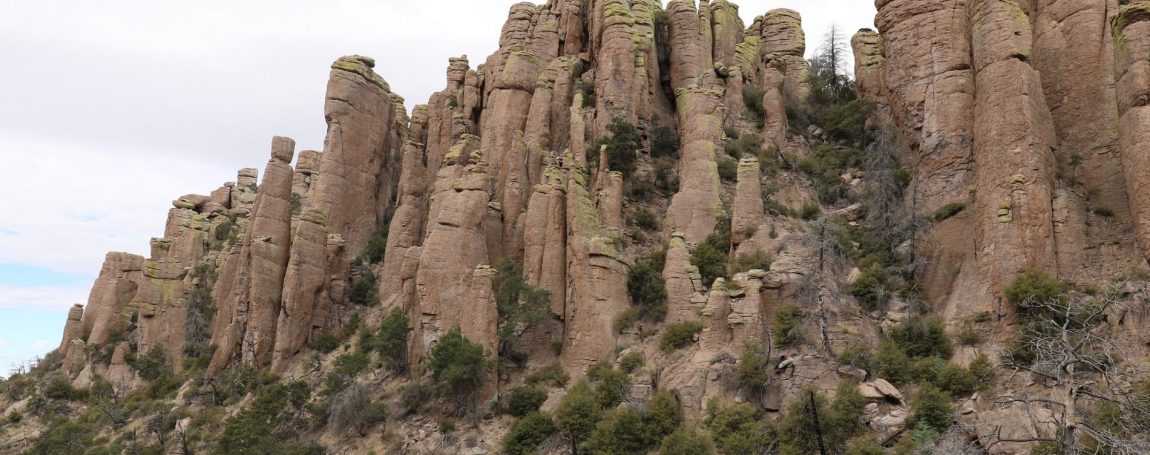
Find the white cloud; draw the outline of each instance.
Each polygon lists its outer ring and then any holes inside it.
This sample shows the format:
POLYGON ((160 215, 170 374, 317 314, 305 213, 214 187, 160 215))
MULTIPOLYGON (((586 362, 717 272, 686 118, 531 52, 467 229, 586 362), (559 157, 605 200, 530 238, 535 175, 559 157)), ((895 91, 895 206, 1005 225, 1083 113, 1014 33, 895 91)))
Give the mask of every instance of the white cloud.
POLYGON ((0 309, 22 308, 31 309, 58 309, 63 310, 61 318, 74 303, 86 303, 89 285, 88 283, 81 283, 65 286, 18 286, 0 283, 0 309))

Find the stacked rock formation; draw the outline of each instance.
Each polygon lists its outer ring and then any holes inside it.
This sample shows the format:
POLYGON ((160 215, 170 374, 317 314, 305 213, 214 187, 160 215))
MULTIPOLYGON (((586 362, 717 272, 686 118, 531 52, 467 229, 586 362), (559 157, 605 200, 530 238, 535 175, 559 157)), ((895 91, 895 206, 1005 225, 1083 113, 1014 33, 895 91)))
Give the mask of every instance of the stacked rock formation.
MULTIPOLYGON (((324 106, 327 129, 323 150, 295 152, 294 140, 276 137, 261 181, 253 168, 207 195, 185 195, 172 202, 163 238, 152 239, 150 257, 110 252, 85 307, 71 309, 60 346, 68 373, 78 381, 86 370, 137 387, 126 359, 161 348, 176 369, 204 360, 209 377, 244 363, 302 377, 311 343, 339 331, 357 314, 370 325, 395 310, 411 320, 408 360, 423 363, 443 335, 455 329, 493 355, 500 350, 500 310, 492 288, 501 259, 521 262, 526 282, 549 293, 549 318, 526 334, 528 365, 558 364, 576 379, 595 363, 617 361, 621 352, 642 352, 648 360, 643 387, 670 390, 693 423, 712 397, 751 399, 729 385, 744 344, 772 344, 769 323, 781 307, 796 315, 804 346, 779 348, 770 360, 793 377, 771 383, 758 400, 771 412, 799 396, 805 385, 832 391, 841 376, 865 381, 867 374, 838 368, 834 356, 849 347, 876 341, 883 326, 899 318, 860 309, 845 287, 859 271, 827 254, 827 227, 772 212, 763 195, 768 189, 790 208, 819 201, 800 173, 769 168, 775 158, 809 158, 818 134, 788 130, 787 103, 809 94, 805 40, 798 12, 777 8, 744 25, 737 6, 725 0, 610 0, 553 0, 543 5, 514 4, 501 31, 498 50, 474 68, 466 55, 447 61, 445 88, 408 112, 366 56, 341 57, 332 64, 324 106), (639 256, 662 250, 667 317, 638 324, 701 323, 692 348, 669 354, 657 349, 649 327, 621 327, 632 308, 628 275, 639 256), (691 255, 715 233, 730 234, 729 257, 772 257, 707 284, 691 255), (738 161, 733 183, 719 176, 728 129, 761 136, 764 145, 738 161), (601 146, 617 120, 634 126, 643 142, 635 151, 601 146), (652 197, 635 184, 659 172, 670 173, 678 187, 652 197), (656 156, 651 143, 661 127, 678 133, 678 156, 656 156), (651 209, 662 217, 660 232, 636 233, 634 214, 651 209), (626 176, 612 167, 612 153, 636 153, 637 170, 626 176), (365 294, 379 296, 378 306, 358 302, 365 294)), ((1144 265, 1150 250, 1150 197, 1145 192, 1150 94, 1150 8, 1147 3, 960 0, 877 0, 876 30, 861 30, 853 39, 858 93, 878 106, 869 123, 888 134, 912 180, 901 205, 925 219, 947 206, 966 209, 917 232, 897 253, 924 256, 918 277, 950 328, 989 315, 991 331, 1004 335, 1016 318, 1001 294, 1006 281, 1024 269, 1041 268, 1080 284, 1102 283, 1144 265)), ((857 206, 830 208, 849 223, 861 219, 857 206)), ((840 178, 853 186, 867 177, 853 170, 840 178)))

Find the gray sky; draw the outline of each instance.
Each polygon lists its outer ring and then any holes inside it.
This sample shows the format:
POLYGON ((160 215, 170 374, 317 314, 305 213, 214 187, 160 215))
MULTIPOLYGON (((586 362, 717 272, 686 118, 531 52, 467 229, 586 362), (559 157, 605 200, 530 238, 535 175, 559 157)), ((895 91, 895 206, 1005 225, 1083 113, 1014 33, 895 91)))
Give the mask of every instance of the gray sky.
MULTIPOLYGON (((7 62, 0 74, 0 182, 6 190, 0 200, 0 375, 12 363, 56 345, 67 307, 85 299, 107 250, 147 254, 149 238, 161 235, 170 200, 187 193, 206 193, 235 178, 237 168, 264 167, 273 134, 296 138, 299 150, 323 148, 323 97, 330 63, 340 55, 361 54, 376 58, 376 69, 407 102, 408 109, 444 86, 447 58, 467 54, 476 65, 496 49, 500 30, 512 0, 335 0, 323 1, 281 0, 172 2, 149 0, 0 0, 0 61, 7 62), (30 333, 18 336, 4 321, 30 333)), ((874 9, 870 0, 747 0, 738 3, 745 22, 773 8, 792 8, 802 13, 810 52, 833 21, 849 34, 873 23, 874 9)))

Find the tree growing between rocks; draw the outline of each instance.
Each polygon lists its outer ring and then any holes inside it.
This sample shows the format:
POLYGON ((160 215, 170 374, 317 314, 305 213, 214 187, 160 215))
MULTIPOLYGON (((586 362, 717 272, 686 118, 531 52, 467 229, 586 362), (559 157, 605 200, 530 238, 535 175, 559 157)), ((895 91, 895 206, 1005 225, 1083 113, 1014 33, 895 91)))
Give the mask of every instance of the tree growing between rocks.
POLYGON ((523 265, 511 259, 505 258, 498 262, 493 283, 499 318, 498 336, 499 340, 499 359, 502 363, 508 361, 515 362, 525 356, 517 351, 524 335, 534 328, 547 321, 550 314, 550 296, 547 291, 530 286, 523 277, 523 265))
MULTIPOLYGON (((1028 374, 1050 386, 1046 392, 1025 392, 1004 393, 995 399, 1002 406, 1023 404, 1030 413, 1036 404, 1052 409, 1059 433, 1023 438, 1003 436, 1000 428, 993 428, 991 445, 1013 442, 1038 442, 1062 454, 1085 453, 1133 454, 1150 452, 1150 386, 1144 383, 1132 386, 1122 380, 1120 366, 1122 353, 1109 330, 1108 317, 1126 312, 1126 303, 1130 297, 1125 281, 1097 297, 1066 291, 1066 287, 1040 271, 1032 270, 1022 273, 1004 293, 1015 306, 1021 321, 1019 346, 1031 354, 1028 363, 1009 357, 1005 359, 1010 367, 1028 374), (1099 419, 1099 411, 1110 414, 1099 419)), ((1146 289, 1136 289, 1137 294, 1144 298, 1146 289)))

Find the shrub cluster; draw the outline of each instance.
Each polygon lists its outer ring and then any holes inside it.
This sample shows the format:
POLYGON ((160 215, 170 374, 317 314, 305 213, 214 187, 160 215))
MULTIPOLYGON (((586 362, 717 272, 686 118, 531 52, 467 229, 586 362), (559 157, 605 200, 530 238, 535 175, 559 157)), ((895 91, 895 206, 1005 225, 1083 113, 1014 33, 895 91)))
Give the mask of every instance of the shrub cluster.
POLYGON ((665 327, 664 332, 660 340, 660 348, 665 352, 669 353, 685 347, 694 341, 694 336, 700 333, 703 328, 702 324, 696 321, 683 321, 676 323, 670 324, 665 327))
POLYGON ((639 152, 642 148, 642 139, 637 128, 625 119, 616 117, 608 125, 609 136, 601 138, 589 145, 586 152, 588 163, 594 164, 598 163, 600 151, 604 145, 608 154, 608 166, 610 170, 622 172, 625 176, 633 175, 639 152))

